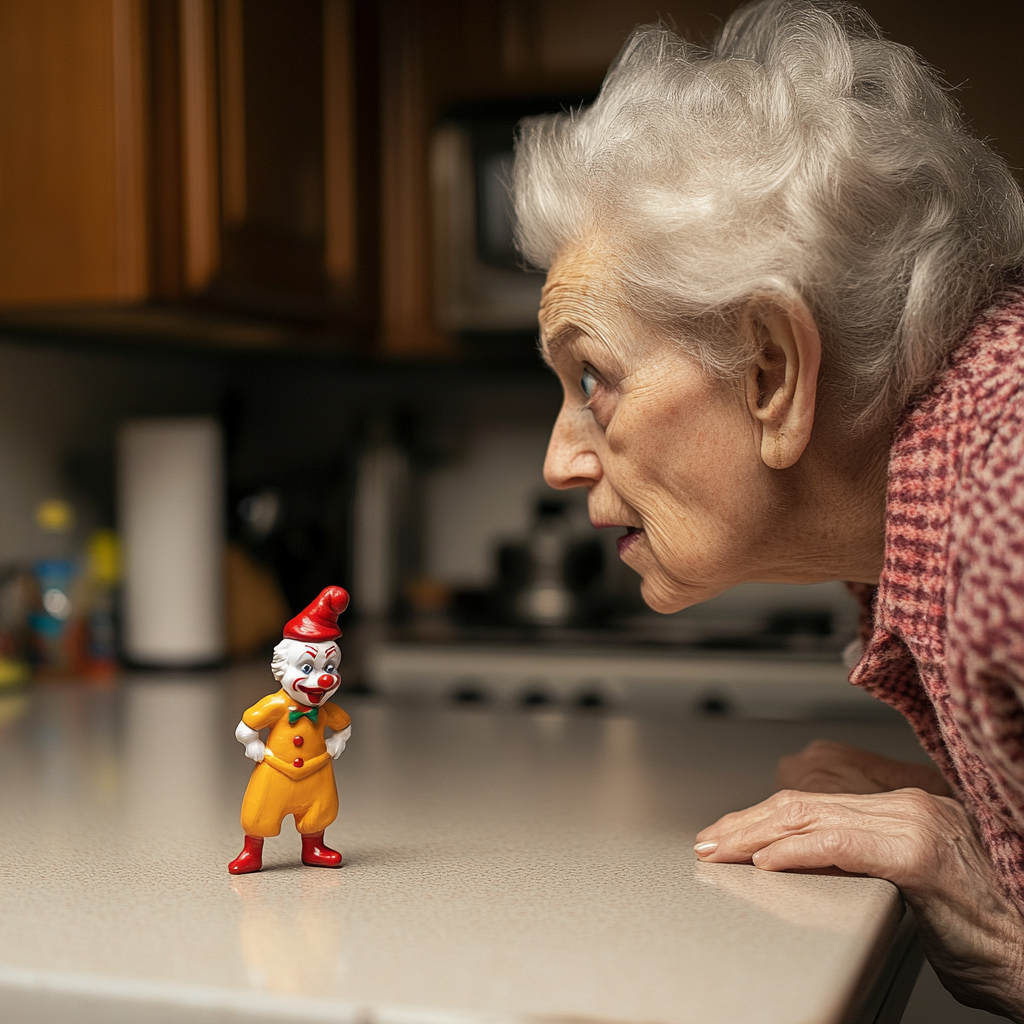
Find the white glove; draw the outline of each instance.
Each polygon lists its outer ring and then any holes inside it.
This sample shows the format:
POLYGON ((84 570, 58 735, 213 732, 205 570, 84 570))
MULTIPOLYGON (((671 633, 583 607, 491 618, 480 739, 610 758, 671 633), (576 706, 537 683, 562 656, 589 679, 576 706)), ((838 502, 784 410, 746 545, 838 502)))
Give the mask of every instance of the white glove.
POLYGON ((343 730, 335 733, 326 739, 326 747, 333 759, 337 759, 344 750, 348 740, 351 735, 351 724, 343 730))
POLYGON ((235 730, 235 738, 245 746, 245 756, 258 763, 264 759, 266 748, 264 743, 260 740, 258 731, 251 729, 241 720, 235 730))

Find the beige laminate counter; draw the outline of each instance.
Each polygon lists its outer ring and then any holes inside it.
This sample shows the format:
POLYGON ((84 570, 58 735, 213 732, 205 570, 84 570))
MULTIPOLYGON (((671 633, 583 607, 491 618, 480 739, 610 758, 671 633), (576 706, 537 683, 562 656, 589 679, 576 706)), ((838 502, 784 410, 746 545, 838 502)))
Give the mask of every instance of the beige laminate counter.
POLYGON ((691 851, 694 833, 722 813, 767 796, 776 757, 823 733, 902 756, 915 756, 914 739, 900 721, 823 725, 705 719, 402 705, 341 697, 354 722, 352 740, 335 767, 342 810, 327 839, 346 854, 342 870, 303 868, 291 820, 267 848, 263 873, 232 878, 225 865, 240 850, 239 804, 251 766, 232 734, 241 711, 274 685, 261 667, 204 676, 135 676, 107 692, 52 684, 0 700, 0 1015, 2 1021, 215 1022, 285 1019, 372 1024, 460 1024, 523 1020, 660 1022, 664 1024, 821 1024, 858 1019, 857 1003, 888 953, 904 912, 897 890, 880 880, 763 873, 749 866, 697 865, 691 851))

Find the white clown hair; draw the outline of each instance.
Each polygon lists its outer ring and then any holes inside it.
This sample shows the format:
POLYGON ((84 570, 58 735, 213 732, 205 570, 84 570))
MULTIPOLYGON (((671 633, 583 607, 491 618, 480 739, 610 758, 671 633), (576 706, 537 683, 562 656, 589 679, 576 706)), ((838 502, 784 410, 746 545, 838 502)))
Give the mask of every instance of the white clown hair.
POLYGON ((643 26, 630 37, 590 108, 524 120, 518 131, 513 181, 518 246, 527 263, 546 270, 559 255, 595 242, 611 254, 623 298, 636 314, 691 349, 710 371, 727 376, 738 372, 752 354, 738 349, 732 327, 751 296, 794 290, 804 298, 821 332, 824 346, 823 382, 841 402, 847 419, 865 425, 894 413, 933 376, 963 334, 973 313, 1020 273, 1024 260, 1024 197, 1002 159, 967 131, 947 89, 911 49, 885 39, 866 13, 848 4, 805 0, 767 0, 737 10, 710 49, 687 43, 662 26, 643 26))
POLYGON ((303 652, 310 646, 308 642, 286 637, 275 646, 272 657, 271 668, 275 680, 280 683, 284 677, 289 664, 290 657, 295 651, 303 652))

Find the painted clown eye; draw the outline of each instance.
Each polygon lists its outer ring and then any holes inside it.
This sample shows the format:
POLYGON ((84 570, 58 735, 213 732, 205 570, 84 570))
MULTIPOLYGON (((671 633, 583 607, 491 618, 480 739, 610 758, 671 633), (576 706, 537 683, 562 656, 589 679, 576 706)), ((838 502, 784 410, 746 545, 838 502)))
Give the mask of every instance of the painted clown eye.
POLYGON ((334 673, 334 667, 333 663, 329 662, 324 666, 324 671, 327 673, 334 673))
POLYGON ((589 368, 588 368, 584 370, 580 383, 581 389, 586 397, 589 399, 592 397, 597 384, 597 378, 589 368))
POLYGON ((311 673, 312 669, 312 665, 306 664, 301 667, 302 672, 307 675, 311 673))

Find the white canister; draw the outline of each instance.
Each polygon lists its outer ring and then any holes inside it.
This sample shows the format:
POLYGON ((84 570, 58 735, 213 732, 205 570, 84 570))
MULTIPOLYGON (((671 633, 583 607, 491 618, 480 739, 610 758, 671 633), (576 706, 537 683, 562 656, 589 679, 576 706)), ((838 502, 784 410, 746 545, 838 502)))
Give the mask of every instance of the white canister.
POLYGON ((123 637, 125 654, 133 663, 167 667, 203 666, 220 660, 226 655, 223 578, 225 493, 223 443, 220 425, 210 417, 136 419, 123 424, 118 437, 118 515, 124 555, 123 637))

